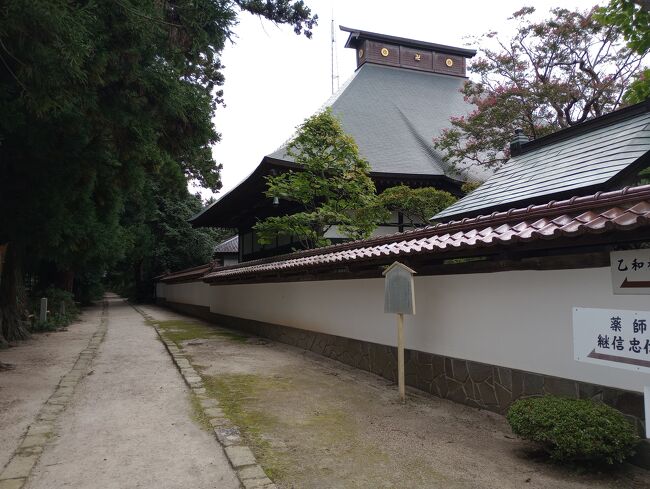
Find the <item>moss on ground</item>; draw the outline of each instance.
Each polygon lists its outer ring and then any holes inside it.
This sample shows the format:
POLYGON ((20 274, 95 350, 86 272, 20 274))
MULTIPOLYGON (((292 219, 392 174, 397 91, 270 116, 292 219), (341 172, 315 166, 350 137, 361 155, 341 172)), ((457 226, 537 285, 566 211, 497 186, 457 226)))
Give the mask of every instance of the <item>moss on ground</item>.
POLYGON ((173 341, 180 347, 183 342, 198 339, 223 338, 241 342, 246 342, 248 338, 247 336, 234 332, 221 329, 201 323, 182 320, 170 320, 166 321, 158 321, 154 323, 161 328, 165 337, 173 341))
MULTIPOLYGON (((207 396, 218 400, 225 415, 240 429, 245 442, 252 449, 268 476, 277 482, 284 481, 301 484, 317 481, 332 480, 345 483, 349 488, 389 487, 396 482, 396 474, 386 474, 385 471, 393 462, 383 446, 373 443, 360 433, 356 418, 336 401, 309 397, 314 387, 313 379, 309 376, 295 375, 285 372, 281 375, 268 375, 224 373, 217 376, 204 375, 204 369, 198 369, 201 373, 207 396), (337 473, 337 463, 332 460, 340 457, 345 458, 343 473, 337 473), (296 399, 305 399, 298 409, 289 408, 285 410, 280 407, 284 403, 295 406, 296 399), (357 467, 363 467, 362 474, 357 480, 356 474, 357 467)), ((404 472, 409 475, 409 481, 435 481, 443 486, 447 483, 446 478, 431 467, 423 458, 412 457, 402 462, 407 468, 404 472)))
POLYGON ((289 381, 285 379, 269 378, 246 374, 229 374, 217 376, 202 375, 207 394, 214 399, 218 399, 223 412, 233 423, 239 427, 246 442, 250 446, 269 477, 273 480, 280 478, 287 471, 288 463, 277 451, 273 450, 268 440, 264 438, 263 433, 278 425, 280 421, 268 413, 245 406, 246 401, 254 399, 255 393, 259 393, 261 389, 281 390, 290 388, 289 381))
POLYGON ((209 419, 206 415, 201 405, 198 397, 194 394, 190 392, 191 415, 192 419, 205 431, 211 431, 213 426, 209 423, 209 419))
POLYGON ((216 331, 215 336, 232 340, 238 342, 242 343, 246 343, 248 341, 249 337, 235 332, 227 331, 216 331))
POLYGON ((355 437, 356 431, 354 424, 346 414, 340 410, 331 409, 329 410, 319 411, 315 412, 310 416, 301 424, 310 431, 318 435, 321 441, 329 445, 334 446, 344 440, 348 440, 355 437))
MULTIPOLYGON (((376 487, 389 487, 392 477, 371 472, 391 464, 390 458, 381 446, 367 442, 359 432, 356 420, 340 404, 329 399, 314 399, 309 397, 315 387, 313 377, 295 372, 279 372, 283 375, 264 375, 245 373, 224 373, 214 376, 204 373, 210 367, 196 364, 187 356, 202 378, 208 396, 217 400, 226 417, 239 427, 245 443, 250 446, 266 473, 272 480, 305 482, 322 479, 345 480, 350 488, 362 488, 374 483, 376 487), (337 474, 332 458, 344 457, 346 468, 363 466, 374 475, 366 474, 358 480, 349 478, 349 473, 337 474), (322 456, 326 460, 315 467, 310 463, 322 456), (282 402, 295 407, 287 410, 281 409, 282 402), (304 400, 300 408, 295 408, 298 399, 304 400)), ((222 339, 245 343, 249 337, 217 327, 194 321, 174 320, 156 322, 165 336, 180 346, 185 342, 196 339, 222 339)), ((411 460, 408 472, 415 478, 426 474, 428 480, 441 480, 441 476, 427 466, 423 460, 411 460)), ((190 397, 193 420, 206 431, 212 429, 197 396, 190 397)))

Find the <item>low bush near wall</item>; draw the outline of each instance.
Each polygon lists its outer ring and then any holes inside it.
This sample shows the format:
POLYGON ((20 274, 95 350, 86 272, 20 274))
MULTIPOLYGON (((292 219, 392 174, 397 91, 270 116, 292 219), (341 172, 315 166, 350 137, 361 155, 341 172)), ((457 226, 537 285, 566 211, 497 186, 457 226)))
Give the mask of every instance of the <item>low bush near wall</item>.
POLYGON ((520 399, 512 404, 507 414, 507 419, 514 433, 525 439, 537 442, 549 453, 552 459, 562 462, 605 462, 609 464, 617 463, 634 454, 634 448, 640 440, 633 425, 626 420, 622 413, 604 404, 584 399, 571 399, 552 396, 520 399))
POLYGON ((32 298, 32 311, 34 311, 34 321, 32 325, 32 331, 53 331, 65 327, 74 321, 79 314, 79 309, 75 303, 72 293, 56 288, 50 287, 37 297, 32 298), (40 296, 48 297, 48 311, 47 320, 44 322, 39 321, 40 303, 40 296))

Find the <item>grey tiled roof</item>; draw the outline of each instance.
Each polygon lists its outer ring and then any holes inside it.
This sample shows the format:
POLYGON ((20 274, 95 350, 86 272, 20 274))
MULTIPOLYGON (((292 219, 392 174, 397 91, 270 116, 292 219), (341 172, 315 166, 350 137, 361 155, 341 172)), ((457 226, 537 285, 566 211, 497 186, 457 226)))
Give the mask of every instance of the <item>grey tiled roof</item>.
MULTIPOLYGON (((466 79, 462 78, 365 63, 355 75, 325 106, 331 106, 333 113, 339 117, 346 132, 354 137, 362 156, 370 162, 372 172, 426 175, 445 175, 454 177, 449 166, 433 148, 432 139, 448 126, 450 117, 465 115, 472 107, 464 101, 460 90, 466 79)), ((290 161, 283 147, 268 156, 273 158, 290 161)))
POLYGON ((477 189, 432 218, 443 221, 489 213, 518 205, 543 202, 565 195, 568 191, 573 195, 580 195, 580 191, 588 192, 620 175, 650 150, 650 113, 646 104, 640 104, 602 117, 572 128, 524 145, 522 154, 516 156, 477 189))
POLYGON ((213 253, 217 254, 226 253, 238 253, 238 245, 239 241, 238 234, 232 237, 217 244, 214 249, 213 253))

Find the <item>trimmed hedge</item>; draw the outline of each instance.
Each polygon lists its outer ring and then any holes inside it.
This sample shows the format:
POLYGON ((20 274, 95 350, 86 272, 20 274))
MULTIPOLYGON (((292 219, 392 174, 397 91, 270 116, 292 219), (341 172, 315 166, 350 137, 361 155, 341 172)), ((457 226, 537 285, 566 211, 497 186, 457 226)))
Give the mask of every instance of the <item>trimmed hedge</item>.
POLYGON ((640 440, 634 426, 618 411, 602 403, 584 399, 571 399, 552 396, 521 399, 513 403, 506 416, 514 433, 522 438, 539 443, 550 455, 553 460, 564 462, 604 462, 610 464, 617 463, 634 454, 634 448, 640 440))

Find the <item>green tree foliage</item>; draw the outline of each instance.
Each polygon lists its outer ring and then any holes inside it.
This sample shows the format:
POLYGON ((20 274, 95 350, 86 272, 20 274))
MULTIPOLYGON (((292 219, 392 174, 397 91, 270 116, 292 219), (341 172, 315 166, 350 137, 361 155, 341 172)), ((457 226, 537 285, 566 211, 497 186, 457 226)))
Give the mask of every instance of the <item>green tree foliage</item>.
POLYGON ((122 222, 127 238, 123 257, 111 271, 109 281, 114 290, 131 299, 140 301, 152 299, 153 293, 153 277, 171 271, 180 270, 211 262, 215 244, 231 235, 230 231, 214 228, 193 229, 188 219, 199 212, 204 207, 200 195, 193 195, 183 188, 174 193, 162 193, 159 185, 148 181, 142 194, 128 203, 122 222))
POLYGON ((31 309, 36 313, 33 319, 33 324, 32 329, 43 331, 48 331, 57 330, 63 328, 71 323, 76 319, 80 312, 74 300, 73 293, 52 287, 48 287, 46 290, 40 291, 37 296, 31 299, 34 303, 31 309), (48 311, 46 321, 41 322, 39 313, 40 309, 40 299, 43 297, 47 298, 47 303, 48 311))
POLYGON ((431 187, 413 188, 404 185, 400 185, 387 189, 379 195, 380 204, 389 211, 398 212, 402 213, 407 222, 413 227, 421 227, 429 224, 429 219, 436 214, 452 204, 457 200, 452 194, 431 187))
POLYGON ((466 100, 475 106, 475 110, 466 116, 451 118, 451 127, 434 140, 436 148, 443 152, 446 160, 456 165, 470 163, 497 168, 510 158, 509 145, 516 128, 522 128, 527 136, 536 138, 604 114, 618 108, 631 81, 640 71, 642 56, 628 48, 620 28, 614 25, 603 25, 595 19, 595 8, 586 12, 555 8, 546 20, 537 23, 531 17, 535 8, 527 7, 515 13, 510 20, 516 25, 516 32, 510 40, 499 39, 494 31, 479 37, 475 40, 484 47, 469 68, 477 81, 466 81, 463 90, 466 100))
POLYGON ((352 137, 345 134, 339 121, 328 109, 306 120, 298 129, 297 136, 288 144, 287 153, 301 169, 267 177, 267 196, 297 203, 303 210, 294 214, 268 218, 256 224, 254 228, 262 244, 271 242, 278 236, 295 236, 304 248, 312 248, 330 244, 324 235, 335 225, 343 235, 356 239, 368 237, 380 220, 377 204, 374 184, 369 175, 369 163, 359 156, 358 148, 352 137))
POLYGON ((212 158, 211 146, 219 140, 211 121, 222 94, 223 77, 220 56, 242 10, 293 26, 295 31, 309 36, 316 19, 302 2, 243 0, 228 1, 206 0, 101 0, 90 2, 75 0, 4 0, 0 14, 0 243, 9 244, 0 287, 0 335, 12 340, 23 335, 19 314, 23 306, 20 281, 23 263, 32 268, 41 260, 47 260, 62 272, 78 275, 105 270, 125 253, 124 244, 133 241, 132 229, 122 226, 124 210, 145 191, 150 180, 166 191, 185 188, 188 179, 214 190, 220 188, 219 167, 212 158))
POLYGON ((473 191, 482 185, 485 182, 475 181, 466 181, 461 187, 461 191, 465 194, 467 194, 473 191))
MULTIPOLYGON (((612 0, 607 6, 600 9, 595 18, 605 25, 616 26, 622 33, 626 40, 629 48, 639 55, 646 55, 650 50, 650 3, 646 0, 612 0)), ((630 103, 638 103, 650 98, 650 69, 644 69, 636 78, 625 94, 625 100, 630 103)))

